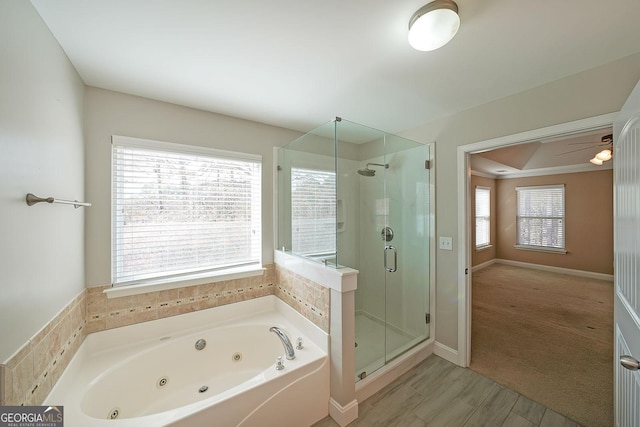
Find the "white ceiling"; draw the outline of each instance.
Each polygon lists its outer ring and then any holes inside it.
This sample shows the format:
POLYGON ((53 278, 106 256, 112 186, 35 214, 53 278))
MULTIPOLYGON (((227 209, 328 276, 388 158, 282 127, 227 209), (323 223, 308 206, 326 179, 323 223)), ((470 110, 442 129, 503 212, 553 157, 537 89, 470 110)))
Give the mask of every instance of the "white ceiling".
POLYGON ((390 132, 407 130, 438 118, 553 81, 640 51, 639 0, 458 0, 462 28, 450 43, 436 52, 415 52, 406 42, 409 17, 429 0, 387 1, 381 0, 319 1, 279 0, 31 0, 86 84, 306 132, 337 116, 390 132))

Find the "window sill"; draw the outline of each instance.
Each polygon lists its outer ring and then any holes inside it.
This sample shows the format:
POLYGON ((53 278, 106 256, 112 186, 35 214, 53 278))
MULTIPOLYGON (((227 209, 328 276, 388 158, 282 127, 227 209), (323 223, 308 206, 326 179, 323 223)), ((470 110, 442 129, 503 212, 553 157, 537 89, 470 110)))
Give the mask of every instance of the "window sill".
POLYGON ((266 269, 258 264, 228 269, 214 273, 196 274, 183 277, 179 279, 159 279, 140 284, 114 286, 103 291, 108 299, 160 291, 180 288, 242 278, 258 276, 262 275, 266 269))
POLYGON ((489 244, 490 245, 486 245, 475 247, 475 251, 478 252, 480 252, 489 249, 493 247, 493 245, 489 244))
POLYGON ((566 249, 550 248, 536 246, 518 245, 514 245, 514 248, 518 250, 525 250, 541 252, 560 254, 567 254, 567 253, 566 249))

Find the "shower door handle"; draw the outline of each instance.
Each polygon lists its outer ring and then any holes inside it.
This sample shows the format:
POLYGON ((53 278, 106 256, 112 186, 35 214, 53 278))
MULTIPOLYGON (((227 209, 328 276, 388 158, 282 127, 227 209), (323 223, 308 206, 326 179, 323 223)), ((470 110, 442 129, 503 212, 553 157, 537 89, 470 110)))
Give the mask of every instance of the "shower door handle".
POLYGON ((385 270, 388 272, 396 272, 397 270, 397 250, 395 246, 390 245, 386 245, 384 251, 384 262, 385 270), (393 251, 393 255, 394 261, 393 267, 389 267, 388 263, 388 259, 387 257, 388 251, 393 251))

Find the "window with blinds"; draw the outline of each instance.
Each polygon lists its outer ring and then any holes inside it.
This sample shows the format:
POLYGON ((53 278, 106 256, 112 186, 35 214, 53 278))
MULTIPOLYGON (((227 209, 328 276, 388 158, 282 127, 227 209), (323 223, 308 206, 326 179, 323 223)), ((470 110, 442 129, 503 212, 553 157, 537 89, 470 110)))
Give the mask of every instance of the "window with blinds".
POLYGON ((475 226, 476 231, 475 238, 475 247, 480 248, 485 247, 490 245, 490 189, 483 187, 476 187, 475 192, 475 226))
POLYGON ((334 254, 336 250, 336 172, 297 168, 291 168, 291 207, 292 229, 292 251, 298 253, 307 255, 334 254))
POLYGON ((551 185, 553 186, 516 187, 517 197, 517 246, 547 249, 565 250, 565 214, 564 185, 551 185))
POLYGON ((158 279, 179 279, 196 274, 204 275, 242 266, 261 263, 261 157, 182 145, 114 136, 112 152, 112 282, 116 285, 152 282, 158 279))

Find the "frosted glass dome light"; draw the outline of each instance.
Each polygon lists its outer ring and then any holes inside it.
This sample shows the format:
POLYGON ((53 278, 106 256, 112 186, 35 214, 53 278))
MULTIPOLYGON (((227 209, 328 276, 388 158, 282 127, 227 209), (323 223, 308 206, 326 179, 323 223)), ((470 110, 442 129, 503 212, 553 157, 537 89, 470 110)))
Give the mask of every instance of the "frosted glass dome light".
POLYGON ((409 29, 408 40, 411 46, 417 50, 424 51, 431 51, 439 48, 445 45, 454 37, 458 30, 460 25, 460 21, 457 4, 451 0, 435 0, 419 9, 411 18, 409 24, 409 29))

